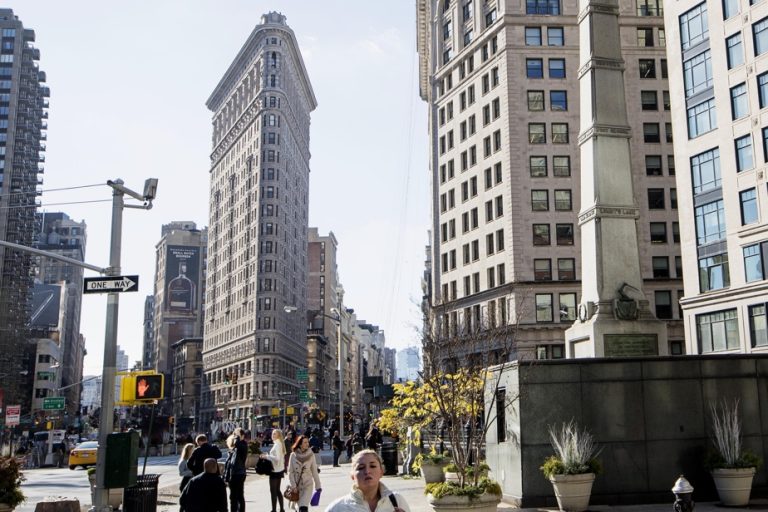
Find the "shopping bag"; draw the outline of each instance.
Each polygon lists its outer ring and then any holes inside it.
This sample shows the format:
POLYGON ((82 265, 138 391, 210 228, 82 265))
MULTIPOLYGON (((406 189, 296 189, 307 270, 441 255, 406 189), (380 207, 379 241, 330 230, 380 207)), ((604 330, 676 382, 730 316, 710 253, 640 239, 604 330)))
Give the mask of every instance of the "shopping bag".
POLYGON ((315 489, 311 498, 310 503, 311 506, 318 506, 320 501, 321 489, 315 489))

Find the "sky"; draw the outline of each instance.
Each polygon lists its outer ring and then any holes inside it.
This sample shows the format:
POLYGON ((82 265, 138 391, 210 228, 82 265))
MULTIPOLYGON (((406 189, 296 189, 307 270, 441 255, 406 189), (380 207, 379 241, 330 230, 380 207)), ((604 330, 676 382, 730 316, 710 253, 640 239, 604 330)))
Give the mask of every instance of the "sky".
MULTIPOLYGON (((86 262, 106 267, 109 261, 111 192, 105 181, 122 178, 128 188, 141 192, 146 178, 159 178, 157 194, 152 210, 125 209, 123 218, 122 275, 140 275, 140 292, 120 294, 118 342, 133 362, 141 358, 144 297, 153 293, 156 248, 162 225, 175 220, 192 220, 200 227, 208 226, 208 196, 211 141, 211 115, 204 103, 264 13, 280 11, 296 34, 318 105, 310 120, 310 224, 323 235, 332 230, 338 240, 338 265, 346 303, 359 317, 384 329, 388 347, 401 348, 418 343, 416 331, 429 218, 427 106, 418 96, 415 8, 413 0, 370 2, 299 0, 252 1, 240 0, 136 0, 118 3, 101 0, 22 0, 7 3, 27 28, 35 29, 40 62, 51 91, 41 212, 64 211, 74 220, 87 222, 86 262)), ((102 373, 107 296, 88 295, 83 298, 81 330, 86 340, 85 375, 102 373)))

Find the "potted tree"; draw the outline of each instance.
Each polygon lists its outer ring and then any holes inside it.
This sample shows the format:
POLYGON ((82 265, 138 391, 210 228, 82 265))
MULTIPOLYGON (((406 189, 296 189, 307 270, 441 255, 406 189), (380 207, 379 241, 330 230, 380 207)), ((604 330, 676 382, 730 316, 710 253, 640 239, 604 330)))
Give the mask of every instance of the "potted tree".
POLYGON ((258 460, 261 453, 260 447, 260 443, 256 440, 252 440, 248 442, 248 453, 245 464, 246 468, 255 468, 258 460))
POLYGON ((512 394, 504 394, 504 400, 499 400, 503 370, 515 352, 516 325, 499 322, 493 314, 479 319, 479 310, 461 326, 449 321, 450 314, 440 306, 431 308, 432 318, 428 318, 422 337, 424 363, 423 382, 424 392, 434 412, 434 424, 448 448, 455 480, 428 484, 425 489, 428 501, 435 511, 460 510, 495 511, 502 496, 501 486, 488 474, 487 466, 483 465, 485 440, 487 432, 495 423, 498 413, 497 407, 507 408, 517 397, 512 394))
POLYGON ((422 453, 417 456, 414 466, 418 468, 424 480, 425 484, 445 481, 445 475, 444 468, 449 464, 450 458, 448 452, 437 452, 436 447, 433 445, 430 451, 426 453, 422 453))
POLYGON ((0 457, 0 511, 5 512, 13 511, 16 507, 26 500, 20 488, 22 483, 25 479, 15 458, 11 456, 0 457))
POLYGON ((738 411, 739 401, 736 399, 731 402, 724 400, 718 404, 710 404, 710 410, 712 418, 712 440, 715 450, 709 455, 708 465, 721 501, 725 506, 746 506, 749 502, 753 478, 762 461, 753 453, 743 448, 741 433, 741 424, 738 411))
POLYGON ((546 459, 540 469, 553 486, 559 509, 568 512, 580 512, 588 509, 592 485, 596 475, 600 470, 600 465, 596 457, 599 451, 591 434, 585 429, 580 429, 574 420, 572 420, 558 428, 550 426, 549 431, 551 444, 556 453, 546 459))

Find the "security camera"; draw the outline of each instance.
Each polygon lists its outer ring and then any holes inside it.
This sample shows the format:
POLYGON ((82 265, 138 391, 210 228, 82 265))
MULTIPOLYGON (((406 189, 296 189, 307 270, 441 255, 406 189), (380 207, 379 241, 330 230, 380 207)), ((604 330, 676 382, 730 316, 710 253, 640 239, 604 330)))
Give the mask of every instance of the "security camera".
POLYGON ((151 201, 156 197, 156 193, 157 189, 158 179, 150 178, 145 181, 143 195, 144 200, 151 201))

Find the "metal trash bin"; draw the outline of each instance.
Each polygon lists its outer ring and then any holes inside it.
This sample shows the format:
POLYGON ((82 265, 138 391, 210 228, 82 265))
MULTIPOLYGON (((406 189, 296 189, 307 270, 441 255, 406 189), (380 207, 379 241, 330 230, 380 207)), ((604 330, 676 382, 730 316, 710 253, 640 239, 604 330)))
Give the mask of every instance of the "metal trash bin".
POLYGON ((381 446, 381 454, 384 465, 384 475, 398 475, 398 463, 397 448, 396 443, 383 443, 381 446))
POLYGON ((136 485, 124 489, 123 512, 157 512, 159 474, 146 474, 137 476, 136 485))

